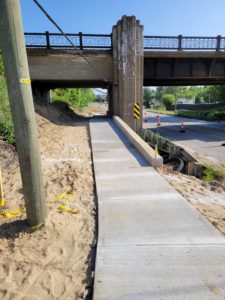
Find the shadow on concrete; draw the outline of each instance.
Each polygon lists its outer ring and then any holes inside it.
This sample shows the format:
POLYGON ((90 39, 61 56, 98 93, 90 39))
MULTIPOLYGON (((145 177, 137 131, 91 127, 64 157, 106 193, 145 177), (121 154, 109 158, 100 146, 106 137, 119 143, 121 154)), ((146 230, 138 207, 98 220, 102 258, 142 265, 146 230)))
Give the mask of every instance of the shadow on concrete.
POLYGON ((93 122, 108 122, 114 132, 118 137, 123 144, 136 160, 140 166, 144 167, 148 167, 150 166, 148 162, 146 161, 142 155, 133 145, 123 133, 115 124, 112 119, 107 118, 103 119, 104 118, 101 118, 97 119, 93 119, 93 122))

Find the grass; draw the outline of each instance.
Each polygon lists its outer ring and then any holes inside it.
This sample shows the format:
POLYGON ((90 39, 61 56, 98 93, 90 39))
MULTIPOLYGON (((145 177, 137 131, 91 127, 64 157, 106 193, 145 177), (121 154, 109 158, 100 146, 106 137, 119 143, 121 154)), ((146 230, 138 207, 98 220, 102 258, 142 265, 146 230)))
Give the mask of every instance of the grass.
POLYGON ((218 121, 225 120, 225 106, 220 108, 205 110, 198 110, 194 111, 188 110, 184 110, 178 111, 177 115, 184 117, 194 118, 198 119, 207 120, 216 120, 218 121))
POLYGON ((10 144, 15 145, 15 140, 13 126, 12 121, 10 108, 8 99, 7 88, 5 80, 3 76, 0 76, 0 134, 3 138, 6 141, 10 144))
POLYGON ((165 114, 170 115, 176 115, 182 117, 193 118, 197 119, 206 120, 218 121, 225 120, 225 106, 223 107, 205 110, 181 110, 174 112, 176 111, 171 111, 160 109, 150 109, 150 111, 157 113, 165 114))
POLYGON ((170 115, 176 115, 178 114, 174 111, 170 111, 162 109, 147 109, 147 111, 151 111, 151 112, 163 114, 170 115))
POLYGON ((225 178, 225 173, 222 171, 213 167, 209 166, 208 167, 207 166, 203 172, 202 180, 210 182, 216 180, 221 180, 225 178))

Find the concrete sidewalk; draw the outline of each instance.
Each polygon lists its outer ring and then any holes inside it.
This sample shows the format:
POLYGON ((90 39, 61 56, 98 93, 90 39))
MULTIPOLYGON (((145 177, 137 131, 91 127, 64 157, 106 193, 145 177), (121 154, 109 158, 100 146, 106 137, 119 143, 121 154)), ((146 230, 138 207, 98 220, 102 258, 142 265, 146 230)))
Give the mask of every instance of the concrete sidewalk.
POLYGON ((103 119, 90 121, 90 128, 98 201, 98 214, 99 230, 94 288, 94 300, 117 300, 122 299, 137 300, 162 299, 181 300, 185 299, 196 300, 225 299, 225 238, 202 216, 149 165, 111 120, 103 119))

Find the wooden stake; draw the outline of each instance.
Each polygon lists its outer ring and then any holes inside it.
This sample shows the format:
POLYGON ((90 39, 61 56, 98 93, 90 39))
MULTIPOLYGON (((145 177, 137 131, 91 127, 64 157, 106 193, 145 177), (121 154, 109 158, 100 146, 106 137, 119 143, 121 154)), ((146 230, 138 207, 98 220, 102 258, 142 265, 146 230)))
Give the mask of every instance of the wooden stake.
POLYGON ((4 199, 3 184, 2 179, 1 166, 0 169, 0 205, 4 205, 4 199))

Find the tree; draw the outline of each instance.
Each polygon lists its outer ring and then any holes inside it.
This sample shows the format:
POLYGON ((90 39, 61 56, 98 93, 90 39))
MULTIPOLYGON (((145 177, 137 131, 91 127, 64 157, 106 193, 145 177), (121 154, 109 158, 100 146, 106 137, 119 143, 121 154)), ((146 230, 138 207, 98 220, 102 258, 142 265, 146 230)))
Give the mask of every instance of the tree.
POLYGON ((155 98, 155 90, 148 88, 144 88, 143 103, 146 108, 149 108, 150 106, 150 104, 151 100, 155 98))
POLYGON ((162 96, 164 92, 164 87, 157 87, 156 90, 155 94, 155 98, 158 100, 162 99, 162 96))
POLYGON ((195 101, 196 104, 201 104, 205 103, 204 97, 202 96, 200 95, 202 94, 200 94, 196 96, 195 101))
POLYGON ((174 95, 172 94, 170 94, 166 93, 168 94, 163 94, 162 97, 163 102, 166 107, 171 105, 175 105, 176 99, 174 95))
POLYGON ((218 102, 225 103, 225 86, 223 85, 219 86, 210 86, 208 90, 208 94, 210 95, 210 102, 218 102))
POLYGON ((75 107, 80 109, 86 106, 93 101, 96 97, 93 91, 93 89, 89 88, 86 89, 82 88, 70 88, 68 89, 55 89, 53 93, 53 98, 56 98, 54 99, 59 100, 70 103, 71 104, 75 107))

